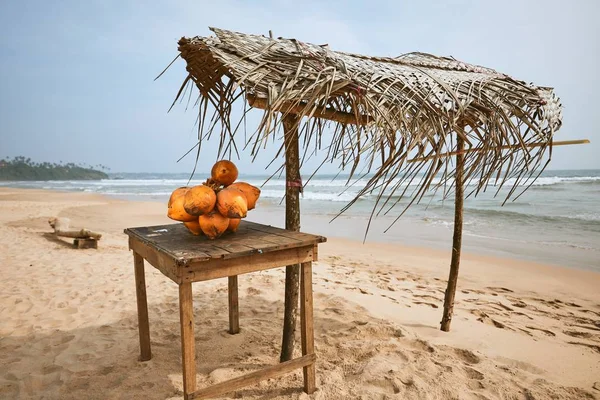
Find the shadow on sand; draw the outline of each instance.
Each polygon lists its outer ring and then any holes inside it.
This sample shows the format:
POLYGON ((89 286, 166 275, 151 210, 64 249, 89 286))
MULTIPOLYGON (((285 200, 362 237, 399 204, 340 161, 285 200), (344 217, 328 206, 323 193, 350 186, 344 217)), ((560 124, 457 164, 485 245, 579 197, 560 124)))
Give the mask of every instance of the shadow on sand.
POLYGON ((50 242, 60 245, 67 248, 74 248, 73 242, 73 239, 68 239, 71 241, 67 241, 60 238, 55 235, 55 234, 47 232, 45 232, 40 235, 50 242))
MULTIPOLYGON (((9 336, 0 338, 0 399, 159 399, 182 398, 181 348, 177 302, 149 305, 152 360, 145 362, 139 362, 137 315, 133 314, 109 324, 78 329, 47 331, 21 336, 9 336)), ((257 296, 242 304, 241 331, 237 336, 228 334, 226 293, 221 300, 212 299, 201 307, 199 299, 195 299, 195 331, 198 384, 199 388, 276 363, 279 353, 281 321, 277 314, 284 304, 273 303, 257 296)), ((266 399, 296 397, 302 393, 302 370, 268 383, 264 383, 229 394, 230 396, 266 399)))

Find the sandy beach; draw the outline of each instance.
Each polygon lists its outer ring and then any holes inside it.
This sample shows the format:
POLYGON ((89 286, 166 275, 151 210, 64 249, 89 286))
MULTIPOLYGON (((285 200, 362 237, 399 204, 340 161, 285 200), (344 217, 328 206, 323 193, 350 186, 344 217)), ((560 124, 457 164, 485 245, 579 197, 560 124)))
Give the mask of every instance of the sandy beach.
MULTIPOLYGON (((430 250, 393 244, 363 243, 328 236, 328 242, 322 245, 314 269, 315 313, 315 337, 317 352, 317 392, 310 396, 303 393, 301 371, 229 394, 221 398, 280 399, 593 399, 600 397, 600 273, 465 253, 462 259, 455 313, 450 334, 438 331, 451 251, 430 250)), ((165 215, 165 204, 124 201, 91 194, 0 188, 0 399, 181 399, 182 393, 177 286, 147 263, 146 274, 153 360, 138 362, 139 348, 132 258, 123 228, 173 223, 165 215), (98 249, 75 250, 68 241, 54 238, 47 221, 53 216, 70 217, 72 226, 93 229, 104 234, 98 249)), ((216 383, 277 361, 281 338, 284 268, 240 276, 240 335, 227 334, 227 283, 226 279, 194 284, 196 348, 199 387, 216 383)), ((259 210, 247 219, 276 225, 284 216, 259 210)), ((319 224, 303 225, 303 231, 319 234, 319 224)))

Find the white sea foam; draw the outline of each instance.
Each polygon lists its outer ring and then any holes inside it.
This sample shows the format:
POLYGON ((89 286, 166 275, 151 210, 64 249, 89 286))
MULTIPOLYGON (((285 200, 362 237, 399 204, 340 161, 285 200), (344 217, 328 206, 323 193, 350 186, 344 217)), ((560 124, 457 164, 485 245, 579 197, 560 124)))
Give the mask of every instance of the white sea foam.
MULTIPOLYGON (((342 194, 332 193, 315 192, 311 191, 305 191, 301 195, 301 199, 308 200, 319 200, 323 201, 344 202, 348 202, 352 200, 354 196, 346 193, 342 194)), ((285 194, 285 190, 261 190, 261 198, 282 198, 285 194)))
MULTIPOLYGON (((546 177, 540 177, 536 180, 532 179, 524 179, 519 181, 519 186, 529 186, 533 181, 533 186, 544 186, 567 183, 573 183, 600 182, 600 176, 569 177, 550 176, 546 177)), ((330 178, 326 179, 314 178, 306 183, 306 187, 316 187, 343 188, 347 186, 347 179, 340 178, 333 180, 330 178)), ((280 178, 276 179, 272 179, 267 182, 256 180, 248 180, 248 183, 261 187, 285 186, 285 180, 280 178)), ((368 183, 369 179, 361 179, 357 180, 351 180, 349 184, 353 187, 359 189, 363 187, 368 183)), ((515 185, 516 179, 512 178, 504 181, 504 186, 509 187, 515 185)), ((420 184, 420 179, 417 178, 410 183, 410 186, 416 186, 420 184)), ((502 183, 502 179, 495 183, 492 179, 489 185, 493 187, 502 183)), ((432 185, 439 184, 441 181, 438 177, 432 180, 432 185)), ((471 180, 468 185, 474 186, 478 184, 478 180, 471 180)), ((394 179, 390 186, 398 185, 399 179, 394 179)))
MULTIPOLYGON (((169 188, 174 188, 184 186, 191 186, 201 184, 203 180, 196 179, 189 181, 186 179, 162 179, 106 179, 95 181, 39 181, 17 182, 19 185, 25 186, 51 188, 58 188, 63 187, 80 189, 110 187, 127 187, 132 186, 136 187, 153 186, 169 188)), ((577 183, 591 183, 600 182, 600 176, 585 176, 573 177, 546 176, 536 179, 532 186, 544 186, 560 184, 577 183)), ((340 188, 340 193, 345 186, 346 188, 347 180, 341 177, 334 180, 331 178, 322 178, 316 177, 307 182, 306 188, 340 188)), ((265 183, 266 179, 246 179, 240 178, 253 185, 264 188, 285 187, 285 178, 274 178, 265 183)), ((368 183, 368 179, 350 180, 353 190, 358 190, 363 187, 368 183)), ((532 179, 526 179, 519 182, 519 186, 526 186, 532 183, 532 179)), ((515 179, 507 179, 504 183, 505 186, 511 186, 515 183, 515 179)), ((10 186, 16 182, 0 182, 0 186, 10 186)), ((410 185, 415 186, 420 184, 420 180, 417 177, 410 185)), ((440 183, 440 179, 435 178, 432 182, 433 185, 440 183)), ((468 183, 475 186, 478 182, 474 180, 468 183)), ((390 186, 397 184, 399 180, 394 180, 390 186)), ((493 180, 490 186, 495 186, 493 180)))

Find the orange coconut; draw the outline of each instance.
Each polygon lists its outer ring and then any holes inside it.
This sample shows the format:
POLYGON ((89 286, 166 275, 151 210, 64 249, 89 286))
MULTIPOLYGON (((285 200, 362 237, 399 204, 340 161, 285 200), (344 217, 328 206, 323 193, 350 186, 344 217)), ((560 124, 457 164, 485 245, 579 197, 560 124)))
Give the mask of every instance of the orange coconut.
POLYGON ((229 220, 229 224, 227 230, 227 231, 236 232, 238 229, 241 219, 237 218, 230 218, 229 220))
POLYGON ((218 192, 216 207, 221 214, 229 218, 242 218, 246 217, 248 209, 247 201, 243 192, 236 188, 230 188, 228 187, 218 192))
POLYGON ((258 188, 245 182, 236 182, 227 187, 229 188, 235 188, 241 190, 244 194, 246 198, 247 202, 247 206, 248 210, 254 209, 261 192, 262 191, 258 188))
POLYGON ((216 202, 216 195, 213 189, 204 185, 198 185, 189 189, 185 195, 183 206, 186 212, 189 214, 197 216, 207 213, 213 210, 216 202))
POLYGON ((193 221, 182 222, 190 232, 195 235, 201 235, 202 231, 198 219, 197 219, 193 221))
POLYGON ((234 163, 228 160, 221 160, 214 164, 211 171, 211 178, 215 181, 225 186, 231 185, 237 179, 238 175, 238 170, 234 163))
POLYGON ((198 218, 201 230, 209 239, 213 239, 217 238, 223 234, 227 229, 229 225, 229 218, 223 216, 215 211, 213 211, 202 215, 198 218))
POLYGON ((168 209, 167 216, 172 219, 178 221, 185 222, 189 221, 193 221, 197 219, 197 217, 189 214, 185 211, 183 203, 184 203, 185 195, 190 188, 185 187, 181 187, 173 191, 168 202, 168 209))

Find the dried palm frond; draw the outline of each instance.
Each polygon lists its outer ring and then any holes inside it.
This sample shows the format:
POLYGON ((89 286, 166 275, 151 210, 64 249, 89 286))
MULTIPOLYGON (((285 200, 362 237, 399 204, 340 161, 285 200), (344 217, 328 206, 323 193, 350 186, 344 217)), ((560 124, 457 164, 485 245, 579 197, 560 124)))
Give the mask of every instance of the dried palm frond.
POLYGON ((358 176, 369 176, 368 183, 341 212, 345 212, 361 195, 379 193, 374 212, 388 212, 401 198, 410 197, 409 205, 419 201, 427 191, 442 189, 444 196, 452 193, 455 168, 450 154, 456 150, 456 134, 464 140, 466 150, 464 180, 474 184, 474 195, 491 184, 501 187, 510 179, 509 198, 523 181, 538 175, 546 165, 544 154, 551 153, 553 133, 561 126, 561 104, 551 89, 524 83, 494 70, 424 53, 411 53, 395 58, 375 57, 331 51, 327 45, 319 46, 292 39, 275 39, 211 28, 216 36, 183 38, 179 42, 180 55, 187 63, 188 75, 175 101, 184 95, 187 85, 194 83, 199 90, 199 142, 208 139, 216 127, 221 126, 219 155, 237 152, 237 131, 247 112, 246 106, 238 124, 231 121, 232 107, 237 100, 265 110, 262 119, 255 133, 244 138, 244 146, 250 146, 253 158, 279 130, 284 116, 289 113, 305 116, 299 120, 300 139, 308 156, 318 149, 325 150, 324 161, 339 160, 341 169, 349 169, 348 183, 358 176), (331 143, 321 144, 324 132, 331 132, 331 143), (210 104, 215 111, 209 121, 207 113, 210 104), (359 163, 364 163, 365 169, 359 170, 359 163))

